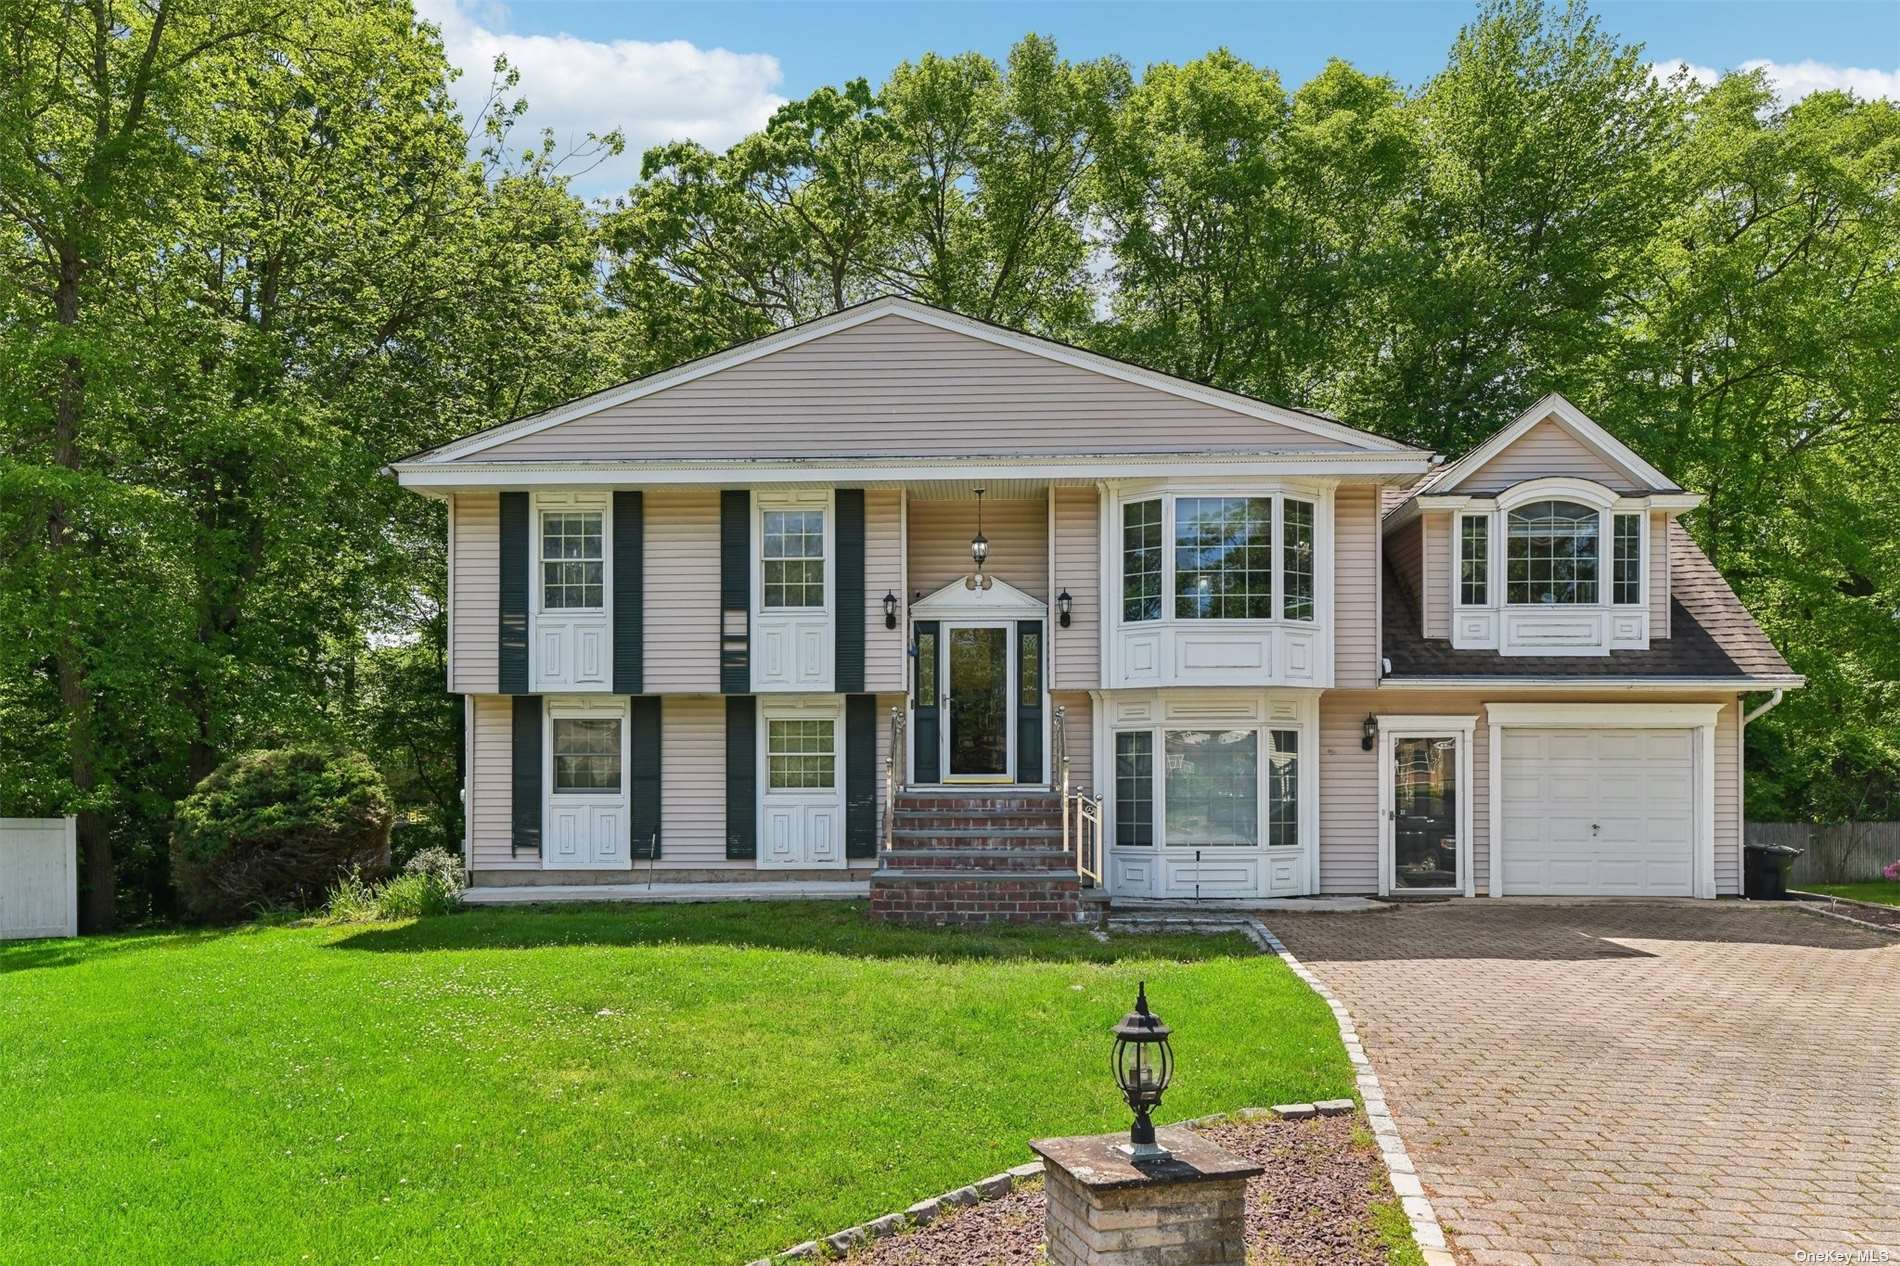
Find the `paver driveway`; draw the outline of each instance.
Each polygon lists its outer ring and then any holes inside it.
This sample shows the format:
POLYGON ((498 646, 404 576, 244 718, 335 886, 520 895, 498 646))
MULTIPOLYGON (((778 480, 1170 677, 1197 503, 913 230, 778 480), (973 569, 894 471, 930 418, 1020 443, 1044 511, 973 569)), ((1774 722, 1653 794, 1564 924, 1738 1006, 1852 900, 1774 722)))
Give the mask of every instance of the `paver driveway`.
POLYGON ((1558 905, 1478 902, 1403 908, 1377 914, 1269 915, 1266 922, 1350 1009, 1422 1180, 1462 1259, 1484 1266, 1594 1262, 1798 1262, 1797 1253, 1874 1249, 1866 1261, 1900 1263, 1900 940, 1785 907, 1693 904, 1558 905))

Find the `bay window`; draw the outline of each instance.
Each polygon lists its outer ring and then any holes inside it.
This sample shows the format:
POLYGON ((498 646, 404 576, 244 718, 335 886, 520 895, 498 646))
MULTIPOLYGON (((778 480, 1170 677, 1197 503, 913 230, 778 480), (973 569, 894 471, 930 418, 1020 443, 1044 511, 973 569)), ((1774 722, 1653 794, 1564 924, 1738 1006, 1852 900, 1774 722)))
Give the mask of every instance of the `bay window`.
POLYGON ((1121 731, 1115 735, 1115 783, 1116 795, 1114 807, 1115 843, 1126 846, 1151 846, 1154 842, 1153 737, 1151 731, 1121 731))
POLYGON ((1170 730, 1165 732, 1164 817, 1165 843, 1173 847, 1250 846, 1258 843, 1258 733, 1251 729, 1237 730, 1170 730))
POLYGON ((1161 620, 1283 620, 1310 623, 1317 620, 1318 503, 1282 495, 1200 495, 1178 494, 1128 501, 1121 506, 1122 622, 1129 624, 1161 620))
POLYGON ((1507 513, 1507 602, 1512 605, 1595 605, 1598 601, 1599 518, 1597 509, 1567 501, 1547 500, 1527 504, 1507 513))
POLYGON ((1113 735, 1114 773, 1114 843, 1120 847, 1149 847, 1158 844, 1173 850, 1264 846, 1298 848, 1301 842, 1301 802, 1300 730, 1247 724, 1228 728, 1148 728, 1117 730, 1113 735))
POLYGON ((1298 730, 1273 730, 1268 733, 1269 761, 1267 776, 1268 798, 1268 831, 1266 843, 1274 847, 1296 847, 1299 843, 1299 805, 1298 730))

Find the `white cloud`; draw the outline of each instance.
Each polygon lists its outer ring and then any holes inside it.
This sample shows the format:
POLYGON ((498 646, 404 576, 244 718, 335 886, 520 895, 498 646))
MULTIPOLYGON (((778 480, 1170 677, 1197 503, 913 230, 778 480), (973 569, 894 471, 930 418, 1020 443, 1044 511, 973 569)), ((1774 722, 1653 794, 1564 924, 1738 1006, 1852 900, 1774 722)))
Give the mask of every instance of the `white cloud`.
MULTIPOLYGON (((1787 64, 1757 57, 1743 62, 1734 69, 1742 71, 1763 70, 1774 85, 1779 103, 1785 106, 1820 90, 1849 90, 1863 100, 1881 98, 1900 100, 1900 68, 1891 71, 1869 68, 1838 66, 1807 59, 1787 64)), ((1702 84, 1713 84, 1721 75, 1715 68, 1676 58, 1653 63, 1651 69, 1658 78, 1667 78, 1685 69, 1693 80, 1702 84)))
POLYGON ((770 54, 701 48, 687 41, 594 40, 568 35, 509 34, 506 7, 467 0, 417 0, 418 17, 439 25, 449 60, 463 72, 453 91, 467 121, 471 122, 490 90, 494 60, 503 53, 521 76, 515 95, 526 97, 530 111, 512 134, 516 149, 537 143, 542 127, 551 128, 563 149, 581 145, 587 133, 622 129, 627 145, 623 156, 602 163, 576 180, 575 191, 589 196, 622 193, 637 179, 641 155, 648 146, 687 138, 718 150, 761 126, 786 99, 774 92, 783 78, 779 60, 770 54))

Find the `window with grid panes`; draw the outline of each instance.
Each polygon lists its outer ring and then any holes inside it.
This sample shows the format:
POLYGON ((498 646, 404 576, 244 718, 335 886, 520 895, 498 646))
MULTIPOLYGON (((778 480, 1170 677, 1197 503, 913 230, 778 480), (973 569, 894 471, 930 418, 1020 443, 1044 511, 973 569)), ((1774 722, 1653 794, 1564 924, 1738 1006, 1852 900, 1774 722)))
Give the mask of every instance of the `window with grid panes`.
POLYGON ((820 510, 762 511, 762 606, 768 609, 798 609, 821 608, 825 605, 825 567, 824 512, 820 510))
POLYGON ((767 746, 769 787, 779 790, 828 789, 835 785, 835 722, 828 718, 772 719, 768 721, 767 746))
POLYGON ((541 556, 544 610, 601 609, 604 605, 603 514, 598 511, 548 511, 541 514, 541 556))

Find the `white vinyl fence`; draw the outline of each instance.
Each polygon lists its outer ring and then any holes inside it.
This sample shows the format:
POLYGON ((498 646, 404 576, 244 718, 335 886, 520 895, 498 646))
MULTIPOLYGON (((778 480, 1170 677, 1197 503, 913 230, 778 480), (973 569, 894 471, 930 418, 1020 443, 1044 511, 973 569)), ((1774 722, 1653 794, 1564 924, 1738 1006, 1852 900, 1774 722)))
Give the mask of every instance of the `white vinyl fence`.
POLYGON ((1801 823, 1747 823, 1746 843, 1789 845, 1805 851, 1793 861, 1791 877, 1796 886, 1805 883, 1846 883, 1881 878, 1882 867, 1900 858, 1900 822, 1851 823, 1822 827, 1801 823))
POLYGON ((76 818, 51 819, 0 818, 0 939, 77 936, 77 871, 76 818))

